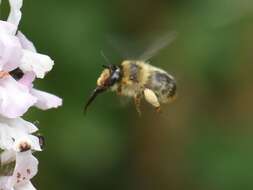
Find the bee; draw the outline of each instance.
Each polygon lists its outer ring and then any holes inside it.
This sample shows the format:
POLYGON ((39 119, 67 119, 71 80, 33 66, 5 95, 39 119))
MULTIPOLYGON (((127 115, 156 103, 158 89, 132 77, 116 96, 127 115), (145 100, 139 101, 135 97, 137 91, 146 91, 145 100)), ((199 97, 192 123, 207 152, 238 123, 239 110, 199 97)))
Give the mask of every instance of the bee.
POLYGON ((161 104, 167 103, 174 99, 176 92, 177 87, 176 82, 173 76, 169 74, 164 70, 159 68, 152 65, 147 61, 147 56, 149 60, 149 58, 160 49, 166 45, 171 41, 171 38, 167 38, 169 39, 158 43, 158 45, 155 52, 152 48, 147 54, 146 58, 134 59, 129 59, 123 60, 121 64, 117 65, 111 64, 107 65, 103 65, 104 69, 101 74, 97 80, 97 86, 93 91, 85 106, 84 111, 86 111, 88 107, 98 95, 105 91, 110 90, 117 93, 118 95, 133 98, 137 112, 141 115, 140 104, 143 98, 150 104, 159 112, 161 108, 161 104))

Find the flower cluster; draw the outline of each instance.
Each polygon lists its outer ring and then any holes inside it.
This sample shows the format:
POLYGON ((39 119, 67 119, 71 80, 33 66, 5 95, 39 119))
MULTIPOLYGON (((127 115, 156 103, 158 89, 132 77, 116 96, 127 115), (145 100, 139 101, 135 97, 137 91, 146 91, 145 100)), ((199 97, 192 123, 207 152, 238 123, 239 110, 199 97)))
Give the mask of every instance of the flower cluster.
POLYGON ((32 134, 37 131, 37 127, 33 124, 22 119, 21 117, 32 105, 43 110, 59 107, 62 103, 62 100, 56 96, 36 89, 34 88, 33 83, 36 78, 44 78, 45 74, 51 70, 54 63, 52 59, 46 55, 41 54, 37 52, 32 42, 28 40, 24 34, 17 30, 22 14, 20 10, 24 0, 9 0, 10 8, 10 12, 7 21, 0 20, 0 190, 30 190, 35 189, 29 180, 37 173, 38 160, 31 154, 35 151, 41 151, 40 137, 32 134))

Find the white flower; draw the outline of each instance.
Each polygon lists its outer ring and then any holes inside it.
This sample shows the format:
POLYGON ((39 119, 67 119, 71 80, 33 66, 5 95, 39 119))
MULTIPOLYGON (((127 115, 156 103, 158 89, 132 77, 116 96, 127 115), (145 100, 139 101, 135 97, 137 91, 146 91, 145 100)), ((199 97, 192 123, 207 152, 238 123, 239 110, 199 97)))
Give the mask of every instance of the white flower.
POLYGON ((37 98, 30 94, 29 88, 19 83, 11 77, 5 77, 1 79, 0 80, 0 114, 10 118, 15 118, 15 117, 23 115, 28 109, 30 107, 36 103, 37 102, 37 98))
POLYGON ((43 98, 40 99, 33 95, 33 81, 37 78, 44 78, 45 74, 51 70, 55 62, 48 56, 37 52, 32 42, 28 40, 24 34, 17 30, 21 17, 21 13, 20 9, 23 2, 22 0, 9 0, 10 4, 10 14, 7 21, 0 21, 0 115, 2 115, 11 118, 21 117, 30 107, 34 105, 40 108, 45 109, 55 108, 61 105, 62 103, 61 99, 53 95, 44 92, 42 97, 39 95, 43 93, 37 93, 35 89, 35 94, 43 98), (13 76, 17 69, 21 78, 13 76), (44 99, 48 96, 48 100, 44 99), (8 78, 8 73, 10 74, 8 78))
POLYGON ((33 43, 27 39, 25 35, 20 31, 19 30, 16 36, 18 37, 22 47, 27 50, 29 50, 33 52, 37 52, 37 51, 33 43))
POLYGON ((54 64, 54 61, 48 56, 43 54, 37 53, 37 51, 33 43, 27 39, 25 35, 22 32, 18 31, 17 36, 18 37, 20 42, 23 49, 23 56, 21 60, 21 65, 19 66, 20 68, 24 73, 29 72, 34 72, 37 78, 44 78, 45 74, 51 70, 54 64))
POLYGON ((15 36, 16 28, 17 27, 12 24, 4 21, 0 21, 0 70, 5 71, 10 71, 16 68, 20 65, 21 62, 20 61, 22 57, 22 47, 20 43, 19 44, 19 39, 15 36))
POLYGON ((24 73, 29 72, 34 72, 37 78, 44 78, 45 74, 51 70, 53 66, 54 63, 53 60, 51 60, 49 56, 33 52, 34 51, 25 50, 24 48, 23 53, 23 55, 21 60, 21 64, 19 67, 24 73))
POLYGON ((15 24, 13 25, 18 26, 19 22, 20 22, 22 13, 21 12, 20 10, 22 6, 23 2, 23 0, 9 0, 10 6, 10 13, 7 21, 10 23, 15 24))
POLYGON ((32 42, 27 39, 24 34, 18 31, 18 27, 22 14, 20 10, 22 6, 23 0, 9 0, 10 6, 10 13, 7 21, 0 21, 0 190, 35 190, 35 189, 29 180, 37 173, 38 167, 38 160, 31 154, 35 151, 41 151, 40 142, 40 138, 32 134, 38 130, 35 125, 20 118, 31 106, 35 106, 43 110, 57 107, 62 104, 62 100, 56 96, 33 88, 33 83, 36 78, 44 78, 45 74, 51 70, 55 62, 48 56, 37 52, 32 42))
POLYGON ((32 150, 41 151, 41 147, 40 146, 38 137, 37 137, 31 134, 37 131, 37 129, 33 124, 26 121, 21 118, 10 119, 6 118, 0 117, 0 148, 3 150, 12 150, 16 152, 23 152, 28 150, 32 150))
POLYGON ((60 105, 62 104, 62 99, 61 99, 58 97, 49 93, 46 93, 46 92, 34 89, 32 89, 31 92, 31 94, 37 98, 37 103, 36 101, 35 106, 39 108, 40 109, 45 110, 51 108, 56 108, 60 105))
POLYGON ((30 182, 30 179, 35 176, 38 170, 38 160, 32 155, 31 151, 25 151, 27 152, 16 153, 15 158, 16 158, 16 162, 14 170, 12 174, 12 175, 0 177, 0 188, 4 190, 22 190, 35 189, 30 182))
POLYGON ((37 172, 38 162, 36 158, 32 155, 32 151, 41 151, 40 143, 39 142, 39 138, 31 134, 37 131, 37 127, 33 124, 24 120, 21 118, 10 119, 2 117, 0 117, 0 149, 4 150, 0 155, 0 167, 6 165, 13 163, 15 160, 15 167, 13 171, 10 175, 6 175, 0 176, 0 189, 7 190, 16 190, 29 188, 34 189, 34 188, 30 182, 30 180, 37 172))

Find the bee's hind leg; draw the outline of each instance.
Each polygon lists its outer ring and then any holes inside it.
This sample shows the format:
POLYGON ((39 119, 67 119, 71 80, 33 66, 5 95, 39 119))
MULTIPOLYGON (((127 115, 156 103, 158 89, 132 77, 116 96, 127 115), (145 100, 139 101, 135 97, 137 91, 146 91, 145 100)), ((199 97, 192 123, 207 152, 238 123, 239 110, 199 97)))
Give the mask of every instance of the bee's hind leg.
POLYGON ((136 94, 138 95, 134 96, 134 102, 136 109, 136 110, 141 117, 141 111, 140 107, 141 103, 141 94, 136 94))
POLYGON ((156 111, 159 112, 160 112, 160 104, 156 95, 153 91, 147 88, 145 88, 144 91, 144 96, 147 102, 150 103, 154 108, 155 106, 156 111))

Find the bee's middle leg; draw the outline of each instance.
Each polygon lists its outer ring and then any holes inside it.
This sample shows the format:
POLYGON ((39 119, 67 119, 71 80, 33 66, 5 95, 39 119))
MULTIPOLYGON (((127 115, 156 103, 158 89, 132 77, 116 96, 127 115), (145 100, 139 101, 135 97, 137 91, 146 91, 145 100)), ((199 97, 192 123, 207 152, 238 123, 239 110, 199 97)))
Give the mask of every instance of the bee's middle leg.
POLYGON ((145 89, 144 90, 144 96, 147 102, 150 103, 154 108, 155 106, 156 111, 159 112, 160 112, 160 104, 156 95, 153 91, 147 88, 145 89))
POLYGON ((121 96, 122 94, 122 87, 123 86, 119 85, 117 91, 116 90, 117 95, 121 96))
POLYGON ((137 111, 139 115, 141 115, 141 111, 140 107, 141 103, 141 94, 138 94, 134 96, 134 103, 137 111))

